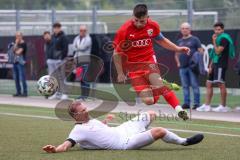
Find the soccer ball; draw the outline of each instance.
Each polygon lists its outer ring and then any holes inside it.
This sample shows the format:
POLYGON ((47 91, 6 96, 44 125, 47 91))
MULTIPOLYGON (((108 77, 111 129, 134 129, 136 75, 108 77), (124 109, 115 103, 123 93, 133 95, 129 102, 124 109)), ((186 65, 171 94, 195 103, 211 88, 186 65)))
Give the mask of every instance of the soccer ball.
POLYGON ((38 80, 37 84, 37 88, 40 94, 46 97, 52 96, 52 95, 56 93, 59 87, 58 82, 55 77, 48 75, 46 75, 42 77, 38 80))

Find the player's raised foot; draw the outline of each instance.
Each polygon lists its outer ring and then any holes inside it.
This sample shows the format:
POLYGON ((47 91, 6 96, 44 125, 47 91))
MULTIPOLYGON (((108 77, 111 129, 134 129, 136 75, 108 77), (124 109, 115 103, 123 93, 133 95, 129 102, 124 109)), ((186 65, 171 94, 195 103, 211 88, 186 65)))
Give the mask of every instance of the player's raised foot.
POLYGON ((177 84, 175 83, 171 83, 164 79, 162 79, 163 84, 170 88, 171 90, 175 90, 176 91, 180 90, 181 87, 177 84))
POLYGON ((187 138, 186 142, 183 144, 181 144, 185 146, 194 145, 199 143, 204 139, 204 135, 202 134, 197 134, 191 137, 187 138))
POLYGON ((187 112, 188 111, 182 110, 178 112, 178 117, 184 120, 185 121, 189 119, 187 112))

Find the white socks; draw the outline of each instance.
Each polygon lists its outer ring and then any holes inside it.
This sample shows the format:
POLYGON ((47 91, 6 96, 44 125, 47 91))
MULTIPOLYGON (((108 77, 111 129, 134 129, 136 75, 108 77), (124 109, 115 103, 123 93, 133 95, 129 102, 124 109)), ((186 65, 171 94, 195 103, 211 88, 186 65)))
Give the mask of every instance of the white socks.
POLYGON ((179 105, 175 107, 175 110, 177 113, 183 110, 183 108, 179 105))
POLYGON ((164 142, 169 143, 181 145, 185 143, 186 143, 186 138, 182 138, 177 135, 174 133, 167 130, 166 129, 166 134, 162 139, 164 142))

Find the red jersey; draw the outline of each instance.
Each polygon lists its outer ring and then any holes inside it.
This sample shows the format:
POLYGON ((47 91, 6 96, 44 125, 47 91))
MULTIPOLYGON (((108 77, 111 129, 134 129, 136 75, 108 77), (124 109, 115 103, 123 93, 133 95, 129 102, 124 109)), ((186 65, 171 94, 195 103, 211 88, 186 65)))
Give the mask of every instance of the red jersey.
POLYGON ((160 32, 160 27, 157 22, 153 21, 149 17, 147 23, 143 28, 139 28, 141 29, 135 27, 132 20, 129 20, 122 25, 117 32, 114 41, 116 46, 115 48, 118 53, 124 54, 128 57, 128 62, 143 62, 152 61, 154 55, 153 44, 153 38, 159 36, 160 32))

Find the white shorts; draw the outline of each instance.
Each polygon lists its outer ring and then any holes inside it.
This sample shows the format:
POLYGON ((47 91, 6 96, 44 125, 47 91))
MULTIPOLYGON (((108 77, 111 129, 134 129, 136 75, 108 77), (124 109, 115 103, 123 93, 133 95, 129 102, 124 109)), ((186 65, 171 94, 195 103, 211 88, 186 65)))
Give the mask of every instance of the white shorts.
POLYGON ((153 138, 150 130, 147 130, 151 122, 150 119, 150 115, 146 112, 140 114, 131 120, 128 121, 124 123, 117 127, 116 128, 121 132, 123 137, 121 138, 124 140, 123 145, 123 149, 139 149, 154 142, 154 138, 153 138))

